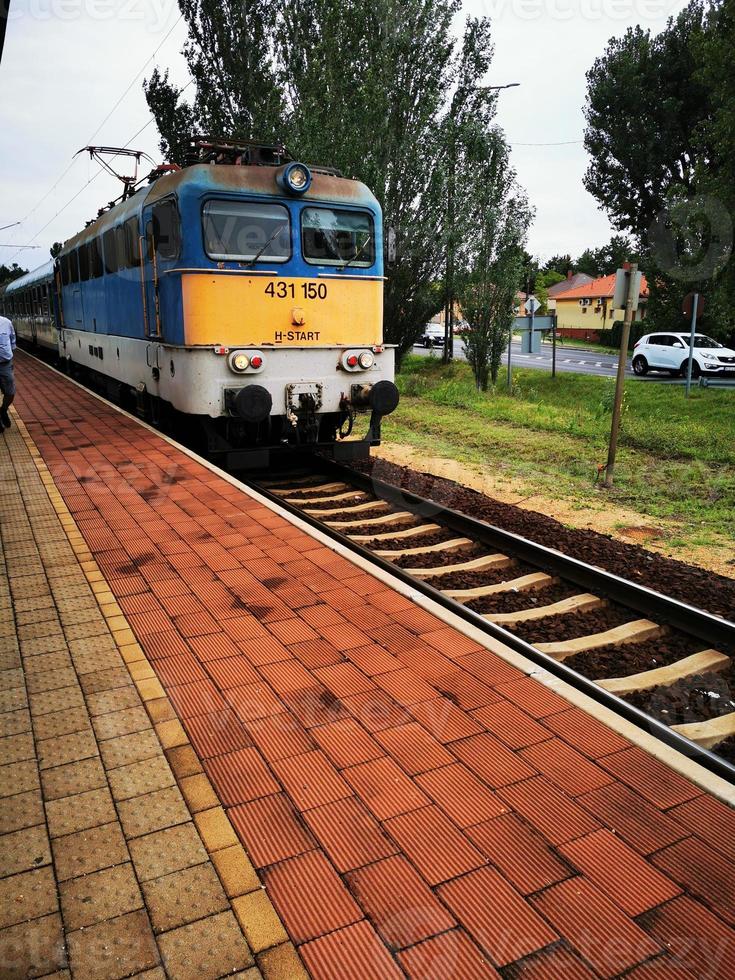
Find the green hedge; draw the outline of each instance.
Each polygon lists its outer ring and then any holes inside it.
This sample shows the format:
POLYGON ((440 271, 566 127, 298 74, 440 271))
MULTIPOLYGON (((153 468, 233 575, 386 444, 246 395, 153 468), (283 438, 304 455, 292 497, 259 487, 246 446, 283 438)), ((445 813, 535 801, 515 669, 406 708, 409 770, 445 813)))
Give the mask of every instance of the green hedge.
MULTIPOLYGON (((622 338, 623 320, 615 320, 611 329, 600 330, 600 343, 604 344, 612 348, 620 348, 622 338)), ((649 331, 646 321, 637 321, 632 324, 630 334, 628 349, 632 350, 636 342, 649 331)))

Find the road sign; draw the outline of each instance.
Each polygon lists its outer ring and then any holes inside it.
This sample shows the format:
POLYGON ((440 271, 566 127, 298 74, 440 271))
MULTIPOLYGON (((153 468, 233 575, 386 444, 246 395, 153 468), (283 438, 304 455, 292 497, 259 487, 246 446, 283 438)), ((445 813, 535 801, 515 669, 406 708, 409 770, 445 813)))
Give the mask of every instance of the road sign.
POLYGON ((704 297, 699 294, 689 293, 684 299, 681 313, 691 321, 694 309, 694 303, 695 295, 697 296, 696 313, 696 319, 697 321, 701 319, 704 311, 704 297))
MULTIPOLYGON (((628 285, 629 271, 625 269, 618 269, 616 273, 615 288, 613 299, 613 310, 624 310, 626 306, 628 294, 628 285)), ((634 311, 638 309, 642 278, 642 272, 634 272, 631 284, 633 296, 633 301, 632 310, 634 311)))
POLYGON ((525 301, 525 307, 528 314, 534 315, 538 310, 541 306, 540 301, 533 295, 529 295, 525 301))

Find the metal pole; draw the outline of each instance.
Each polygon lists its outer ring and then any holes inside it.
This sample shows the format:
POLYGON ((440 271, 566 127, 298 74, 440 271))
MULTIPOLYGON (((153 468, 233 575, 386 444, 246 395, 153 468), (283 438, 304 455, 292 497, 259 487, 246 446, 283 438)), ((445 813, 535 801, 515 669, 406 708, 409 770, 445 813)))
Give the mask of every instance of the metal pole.
POLYGON ((454 119, 454 102, 452 108, 450 152, 450 169, 448 177, 447 200, 447 248, 445 314, 444 332, 445 338, 443 356, 443 362, 448 365, 453 355, 453 286, 454 264, 454 198, 456 170, 456 125, 454 119))
POLYGON ((694 293, 692 308, 692 313, 690 333, 688 362, 687 366, 686 389, 686 397, 688 398, 690 394, 694 344, 699 297, 699 293, 694 293))
POLYGON ((554 310, 552 322, 552 378, 556 378, 556 324, 557 320, 555 311, 554 310))
POLYGON ((514 321, 513 319, 509 328, 508 354, 507 355, 507 387, 509 394, 512 390, 512 358, 511 351, 513 339, 514 321))
POLYGON ((0 64, 2 61, 2 57, 5 39, 7 21, 9 17, 10 0, 0 0, 0 64))
POLYGON ((627 271, 628 285, 624 320, 617 373, 614 405, 604 486, 610 488, 613 483, 614 471, 622 403, 629 340, 633 314, 633 305, 634 301, 633 288, 637 278, 638 265, 634 262, 627 271))

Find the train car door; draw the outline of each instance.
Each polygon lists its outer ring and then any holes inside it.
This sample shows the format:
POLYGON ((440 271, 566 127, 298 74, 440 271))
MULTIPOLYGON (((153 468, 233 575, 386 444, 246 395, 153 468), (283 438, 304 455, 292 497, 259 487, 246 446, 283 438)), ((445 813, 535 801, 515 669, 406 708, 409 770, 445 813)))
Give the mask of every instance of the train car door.
POLYGON ((168 294, 166 274, 174 265, 180 253, 180 223, 176 201, 173 197, 164 199, 144 209, 144 250, 146 269, 145 279, 146 335, 152 339, 160 340, 165 337, 172 339, 169 335, 171 331, 167 329, 167 317, 170 313, 167 301, 168 294))

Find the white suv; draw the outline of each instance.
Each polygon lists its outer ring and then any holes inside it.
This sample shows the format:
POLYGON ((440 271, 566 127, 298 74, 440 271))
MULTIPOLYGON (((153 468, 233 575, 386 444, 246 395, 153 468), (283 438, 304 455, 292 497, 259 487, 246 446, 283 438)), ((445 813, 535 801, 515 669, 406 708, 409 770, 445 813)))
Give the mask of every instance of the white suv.
MULTIPOLYGON (((632 361, 632 366, 636 375, 645 376, 649 370, 667 371, 676 376, 685 376, 687 371, 690 335, 686 333, 659 333, 644 336, 635 344, 632 361)), ((704 373, 714 373, 735 372, 735 352, 703 334, 695 334, 692 364, 692 377, 697 378, 704 373)))

